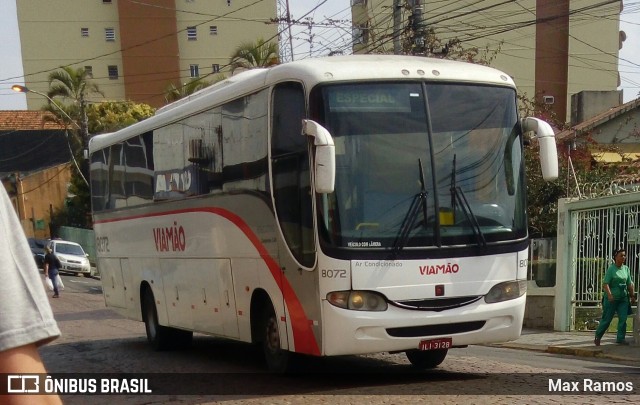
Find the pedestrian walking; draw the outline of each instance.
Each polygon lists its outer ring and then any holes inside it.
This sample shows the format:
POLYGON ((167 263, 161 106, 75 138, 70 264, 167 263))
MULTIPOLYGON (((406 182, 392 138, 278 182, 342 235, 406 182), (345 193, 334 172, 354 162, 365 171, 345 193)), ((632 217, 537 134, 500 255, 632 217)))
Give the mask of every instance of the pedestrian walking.
POLYGON ((46 253, 44 259, 44 271, 47 276, 52 282, 53 288, 54 293, 53 298, 58 298, 60 286, 57 279, 58 278, 59 270, 61 265, 59 260, 53 252, 51 248, 48 245, 45 249, 46 253))
MULTIPOLYGON (((0 287, 0 376, 31 374, 46 374, 46 369, 38 352, 38 347, 53 340, 59 336, 60 332, 54 318, 25 235, 4 188, 0 185, 0 273, 2 280, 0 287)), ((0 392, 0 403, 5 404, 62 404, 57 394, 38 395, 25 395, 0 392)))
POLYGON ((625 340, 626 330, 626 323, 630 308, 636 301, 634 289, 634 285, 631 278, 629 267, 624 264, 626 260, 626 251, 623 249, 619 249, 614 252, 614 261, 605 272, 603 283, 603 290, 605 294, 603 298, 603 313, 599 325, 596 330, 594 342, 596 346, 600 345, 601 339, 609 327, 616 313, 618 316, 618 322, 616 340, 616 344, 628 345, 629 343, 625 340))

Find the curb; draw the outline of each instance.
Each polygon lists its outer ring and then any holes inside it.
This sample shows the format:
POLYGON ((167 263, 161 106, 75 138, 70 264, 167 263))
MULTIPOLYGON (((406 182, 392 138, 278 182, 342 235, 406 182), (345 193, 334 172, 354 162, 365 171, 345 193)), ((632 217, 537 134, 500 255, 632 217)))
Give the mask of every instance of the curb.
POLYGON ((545 345, 534 344, 520 343, 506 342, 508 343, 494 343, 482 345, 483 346, 491 347, 496 348, 506 348, 519 350, 536 351, 546 352, 549 346, 545 345))
POLYGON ((559 346, 549 346, 546 352, 554 354, 573 355, 571 356, 587 357, 609 359, 619 361, 635 361, 634 359, 624 356, 608 353, 601 349, 591 348, 586 348, 584 347, 578 348, 559 346))
POLYGON ((602 349, 581 348, 558 346, 549 346, 546 351, 546 352, 554 354, 560 354, 577 356, 584 357, 610 357, 603 353, 602 349))
POLYGON ((552 354, 569 355, 579 357, 596 358, 609 359, 619 361, 635 361, 634 359, 620 355, 608 353, 601 348, 593 347, 579 347, 557 346, 552 346, 537 344, 532 344, 508 342, 506 343, 500 343, 486 344, 481 346, 500 348, 506 348, 510 349, 543 352, 552 354))

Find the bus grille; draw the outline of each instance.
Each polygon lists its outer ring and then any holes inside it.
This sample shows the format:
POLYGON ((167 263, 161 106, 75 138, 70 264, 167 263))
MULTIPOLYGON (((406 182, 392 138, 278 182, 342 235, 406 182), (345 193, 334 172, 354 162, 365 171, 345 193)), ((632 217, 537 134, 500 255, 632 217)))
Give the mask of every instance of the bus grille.
POLYGON ((461 307, 470 304, 479 300, 483 296, 469 296, 465 297, 447 298, 417 300, 399 301, 390 302, 390 304, 406 309, 430 311, 437 311, 435 312, 461 307))
POLYGON ((482 328, 485 325, 486 321, 475 321, 471 322, 467 322, 447 324, 418 326, 408 327, 390 328, 386 330, 389 335, 395 337, 417 337, 443 335, 450 335, 478 330, 482 328))

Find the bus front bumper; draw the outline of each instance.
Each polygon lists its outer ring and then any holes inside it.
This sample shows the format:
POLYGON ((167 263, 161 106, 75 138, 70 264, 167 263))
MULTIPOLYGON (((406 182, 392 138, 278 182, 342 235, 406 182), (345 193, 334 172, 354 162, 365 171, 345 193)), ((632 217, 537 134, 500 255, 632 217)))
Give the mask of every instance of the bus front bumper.
POLYGON ((409 310, 390 305, 386 311, 371 312, 347 310, 333 306, 328 301, 323 301, 323 311, 324 315, 322 355, 341 355, 404 351, 418 348, 421 341, 429 339, 452 338, 452 347, 479 344, 504 342, 517 339, 521 332, 524 315, 526 295, 516 299, 498 303, 487 304, 482 300, 468 306, 440 312, 409 310), (440 329, 449 331, 462 330, 458 332, 438 333, 440 329), (397 329, 402 331, 398 337, 397 329))

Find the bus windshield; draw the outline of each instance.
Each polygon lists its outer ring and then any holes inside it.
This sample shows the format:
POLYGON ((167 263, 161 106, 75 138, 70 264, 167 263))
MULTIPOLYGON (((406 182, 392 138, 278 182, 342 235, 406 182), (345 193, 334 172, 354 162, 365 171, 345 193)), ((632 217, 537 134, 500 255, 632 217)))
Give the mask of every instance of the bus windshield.
POLYGON ((321 196, 320 212, 324 241, 336 247, 384 249, 395 248, 422 248, 502 242, 526 237, 525 194, 523 188, 523 162, 520 127, 518 123, 515 91, 511 88, 473 84, 410 82, 385 83, 372 83, 328 85, 315 90, 311 98, 312 111, 317 111, 319 120, 333 135, 336 148, 336 180, 334 193, 321 196))

